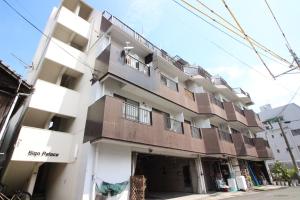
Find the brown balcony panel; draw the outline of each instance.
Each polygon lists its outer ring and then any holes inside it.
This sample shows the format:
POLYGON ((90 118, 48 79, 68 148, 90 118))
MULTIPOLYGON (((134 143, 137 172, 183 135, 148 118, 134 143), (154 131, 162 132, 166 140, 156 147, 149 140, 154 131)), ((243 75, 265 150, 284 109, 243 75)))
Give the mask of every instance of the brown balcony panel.
POLYGON ((241 133, 234 133, 236 134, 232 134, 232 138, 235 146, 236 152, 238 156, 242 156, 247 158, 250 157, 258 157, 256 149, 254 143, 252 139, 245 136, 241 133))
POLYGON ((257 129, 253 130, 257 132, 264 130, 262 122, 260 121, 256 115, 256 113, 252 110, 244 110, 245 116, 249 127, 253 127, 257 129))
POLYGON ((273 159, 273 155, 271 150, 269 146, 267 141, 262 138, 253 138, 253 141, 255 145, 257 153, 259 158, 266 159, 273 159))
POLYGON ((213 114, 218 116, 226 120, 227 118, 227 116, 225 110, 220 106, 215 104, 211 101, 210 94, 208 93, 197 93, 196 95, 196 99, 198 107, 198 112, 202 114, 213 114))
POLYGON ((118 140, 161 147, 201 153, 205 153, 205 148, 203 140, 198 138, 192 138, 189 124, 183 123, 183 134, 182 134, 167 130, 165 123, 164 116, 160 113, 152 111, 152 121, 151 125, 144 124, 131 120, 125 119, 123 116, 123 101, 112 97, 106 96, 99 100, 89 107, 88 118, 85 135, 91 140, 97 140, 102 138, 118 140), (99 114, 100 111, 104 114, 99 114))
POLYGON ((218 154, 235 156, 236 155, 236 151, 233 143, 220 138, 220 135, 217 129, 215 128, 205 128, 201 129, 203 136, 203 138, 207 154, 218 154))
POLYGON ((196 112, 198 111, 196 100, 193 99, 187 96, 186 93, 185 88, 179 84, 178 85, 178 91, 176 91, 162 84, 161 83, 159 89, 157 93, 161 96, 174 102, 187 108, 196 112))
POLYGON ((247 125, 247 120, 244 113, 244 110, 242 110, 239 108, 235 106, 234 105, 232 102, 224 102, 223 105, 224 103, 224 108, 226 112, 227 118, 230 121, 237 121, 245 125, 246 127, 247 125))

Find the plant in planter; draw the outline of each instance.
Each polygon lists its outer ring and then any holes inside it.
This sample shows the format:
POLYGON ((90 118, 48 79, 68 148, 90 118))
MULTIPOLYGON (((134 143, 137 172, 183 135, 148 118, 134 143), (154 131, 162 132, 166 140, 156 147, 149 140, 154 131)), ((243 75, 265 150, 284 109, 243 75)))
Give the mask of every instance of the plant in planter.
POLYGON ((282 167, 281 171, 282 169, 282 179, 284 182, 284 186, 288 186, 289 182, 291 181, 291 177, 289 173, 289 171, 286 167, 282 167))
POLYGON ((271 170, 272 175, 273 179, 276 183, 276 185, 280 185, 280 183, 282 179, 282 168, 283 168, 282 164, 277 161, 276 161, 272 169, 271 170))
POLYGON ((289 177, 290 175, 289 185, 292 186, 296 186, 297 180, 298 182, 297 172, 295 168, 293 168, 291 169, 288 170, 289 177))

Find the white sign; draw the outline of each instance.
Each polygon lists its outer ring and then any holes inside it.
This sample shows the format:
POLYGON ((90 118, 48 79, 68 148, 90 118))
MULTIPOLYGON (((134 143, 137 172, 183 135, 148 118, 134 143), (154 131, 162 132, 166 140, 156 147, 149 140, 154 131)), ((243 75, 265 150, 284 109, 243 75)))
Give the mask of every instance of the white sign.
POLYGON ((22 126, 18 139, 16 143, 14 151, 12 156, 12 160, 19 161, 49 162, 57 162, 68 163, 74 161, 74 150, 75 152, 74 143, 74 136, 67 133, 59 132, 43 129, 22 126))

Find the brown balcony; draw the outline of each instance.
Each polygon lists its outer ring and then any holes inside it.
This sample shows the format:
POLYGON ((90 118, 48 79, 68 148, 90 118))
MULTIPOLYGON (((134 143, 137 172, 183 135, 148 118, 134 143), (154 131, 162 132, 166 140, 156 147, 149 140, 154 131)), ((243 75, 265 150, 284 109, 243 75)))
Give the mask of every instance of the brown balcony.
POLYGON ((228 89, 232 91, 233 91, 233 90, 229 84, 225 81, 226 80, 221 77, 214 76, 216 77, 212 77, 212 82, 216 85, 226 86, 224 87, 228 89))
POLYGON ((253 132, 258 132, 264 130, 264 127, 262 123, 256 113, 252 110, 244 110, 245 115, 247 120, 247 123, 250 129, 252 129, 253 132))
POLYGON ((208 93, 197 93, 196 95, 196 99, 198 107, 198 112, 202 114, 213 114, 218 116, 226 120, 227 118, 226 111, 225 113, 224 107, 222 102, 217 99, 212 95, 208 93))
POLYGON ((97 101, 89 107, 87 122, 85 130, 85 141, 93 141, 103 139, 107 139, 130 142, 135 143, 180 150, 181 150, 199 153, 205 153, 205 147, 202 138, 196 138, 192 137, 190 124, 185 123, 176 121, 176 122, 169 120, 169 126, 166 125, 166 120, 163 114, 155 111, 148 111, 148 114, 145 110, 138 108, 127 108, 122 100, 109 96, 105 96, 97 101))
POLYGON ((264 159, 273 159, 273 154, 270 148, 268 141, 267 141, 262 138, 253 138, 253 141, 256 148, 257 153, 259 158, 264 159))
POLYGON ((241 133, 235 133, 231 135, 235 146, 236 152, 238 156, 242 156, 246 158, 257 158, 258 156, 255 145, 254 146, 254 141, 250 138, 246 136, 241 133))
POLYGON ((236 154, 236 152, 234 144, 231 137, 231 134, 221 131, 215 128, 205 128, 201 129, 204 142, 207 154, 215 154, 230 155, 235 156, 236 154))
POLYGON ((247 121, 244 110, 235 105, 231 102, 224 102, 224 107, 227 115, 227 119, 230 121, 236 121, 243 124, 243 125, 247 126, 247 121))
POLYGON ((253 103, 249 93, 244 91, 243 89, 239 88, 233 88, 234 93, 239 97, 242 102, 248 105, 252 105, 253 103))

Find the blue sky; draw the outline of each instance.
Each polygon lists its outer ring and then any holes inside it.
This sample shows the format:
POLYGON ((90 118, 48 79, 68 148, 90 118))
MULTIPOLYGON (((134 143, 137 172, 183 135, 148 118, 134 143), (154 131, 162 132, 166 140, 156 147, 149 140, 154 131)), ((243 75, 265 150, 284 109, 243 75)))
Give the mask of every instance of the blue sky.
MULTIPOLYGON (((167 51, 172 55, 179 55, 191 63, 201 65, 211 73, 222 75, 232 87, 240 87, 249 92, 256 103, 255 109, 264 104, 271 103, 274 107, 287 103, 300 85, 300 74, 286 75, 274 81, 269 77, 263 66, 259 61, 254 52, 238 43, 180 7, 171 0, 87 0, 86 2, 99 10, 106 10, 119 18, 158 46, 167 51), (241 59, 251 66, 246 66, 219 49, 215 44, 220 46, 241 59)), ((40 39, 41 35, 29 25, 23 21, 0 0, 0 22, 1 26, 0 35, 0 58, 10 65, 20 74, 26 78, 26 70, 10 53, 15 54, 26 62, 30 64, 36 48, 40 39)), ((291 58, 283 40, 263 0, 251 0, 245 1, 227 0, 227 2, 248 34, 288 60, 291 58)), ((294 50, 300 55, 300 34, 298 10, 300 2, 296 0, 268 0, 289 40, 294 50)), ((28 0, 24 1, 18 0, 9 0, 12 4, 42 30, 45 26, 47 19, 53 7, 59 5, 60 0, 28 0)), ((220 0, 203 0, 203 2, 229 20, 234 23, 220 0)), ((265 61, 272 71, 278 72, 288 68, 266 58, 265 61)), ((300 95, 296 95, 293 101, 300 104, 300 95)), ((196 0, 187 0, 195 5, 197 5, 196 0)))

